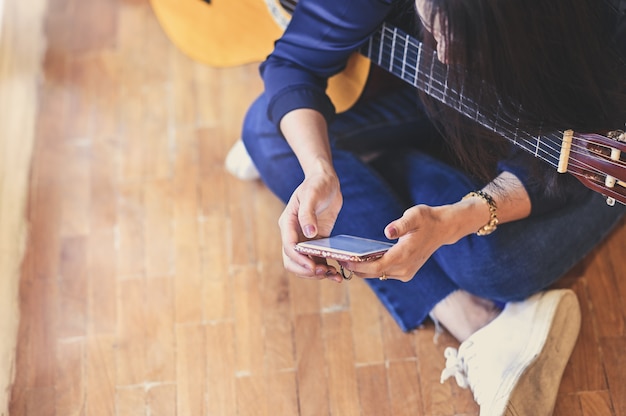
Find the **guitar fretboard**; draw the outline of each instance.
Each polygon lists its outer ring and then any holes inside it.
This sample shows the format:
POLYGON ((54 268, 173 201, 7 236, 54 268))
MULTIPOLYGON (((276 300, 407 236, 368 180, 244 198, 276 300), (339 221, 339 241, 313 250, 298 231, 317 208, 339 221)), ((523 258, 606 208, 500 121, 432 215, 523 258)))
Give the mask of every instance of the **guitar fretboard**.
POLYGON ((439 61, 434 50, 425 46, 422 42, 399 29, 385 23, 361 48, 359 52, 370 59, 375 64, 405 81, 430 96, 490 130, 500 135, 526 151, 556 167, 558 163, 563 131, 538 135, 531 135, 520 128, 519 119, 499 114, 488 114, 482 111, 481 96, 496 93, 486 85, 480 85, 481 97, 470 98, 464 94, 463 87, 457 89, 450 87, 448 81, 454 68, 439 61))

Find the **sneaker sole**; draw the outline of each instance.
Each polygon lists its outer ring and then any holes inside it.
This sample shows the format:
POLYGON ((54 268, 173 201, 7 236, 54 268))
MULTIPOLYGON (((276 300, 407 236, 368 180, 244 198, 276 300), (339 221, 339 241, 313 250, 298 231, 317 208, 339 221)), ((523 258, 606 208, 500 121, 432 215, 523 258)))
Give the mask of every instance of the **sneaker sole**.
POLYGON ((536 313, 540 316, 552 316, 552 321, 546 321, 544 325, 537 325, 530 337, 528 346, 525 351, 528 356, 539 349, 539 354, 535 357, 524 357, 521 362, 531 361, 528 366, 519 368, 511 373, 509 378, 502 383, 504 391, 511 391, 508 401, 501 411, 483 413, 490 416, 500 415, 513 416, 547 416, 552 415, 562 376, 577 340, 580 329, 581 320, 580 307, 575 293, 570 290, 551 290, 541 295, 552 301, 542 301, 536 313))

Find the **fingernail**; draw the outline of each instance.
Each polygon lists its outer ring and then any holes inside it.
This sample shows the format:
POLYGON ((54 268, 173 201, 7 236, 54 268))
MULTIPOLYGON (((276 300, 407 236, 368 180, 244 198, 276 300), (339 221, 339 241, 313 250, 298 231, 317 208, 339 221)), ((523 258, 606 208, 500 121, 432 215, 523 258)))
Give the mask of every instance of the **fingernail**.
POLYGON ((316 235, 315 228, 313 225, 306 225, 304 228, 304 235, 308 238, 312 238, 316 235))
POLYGON ((326 276, 333 276, 337 274, 335 270, 330 269, 325 272, 326 276))
POLYGON ((398 233, 397 229, 393 226, 389 226, 387 230, 388 236, 390 239, 394 239, 397 238, 398 233))
POLYGON ((318 267, 317 269, 316 267, 315 274, 318 275, 324 275, 326 273, 327 275, 327 272, 325 272, 324 268, 320 267, 318 267))

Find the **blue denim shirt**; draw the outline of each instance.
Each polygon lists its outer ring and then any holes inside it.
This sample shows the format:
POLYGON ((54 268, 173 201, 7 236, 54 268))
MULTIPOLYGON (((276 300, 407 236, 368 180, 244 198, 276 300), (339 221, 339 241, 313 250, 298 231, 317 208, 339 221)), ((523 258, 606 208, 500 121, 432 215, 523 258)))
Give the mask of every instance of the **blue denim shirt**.
MULTIPOLYGON (((276 41, 274 50, 260 66, 260 70, 269 102, 268 117, 277 125, 285 114, 297 108, 310 108, 319 111, 329 122, 335 114, 335 108, 326 93, 327 79, 343 70, 349 57, 382 23, 393 10, 394 0, 300 0, 290 23, 282 37, 276 41)), ((533 215, 539 215, 559 208, 572 199, 586 195, 588 190, 576 180, 566 180, 567 186, 558 193, 548 193, 544 184, 536 181, 536 175, 528 166, 533 157, 514 147, 509 158, 499 164, 499 172, 508 171, 516 175, 524 185, 530 197, 533 215)))

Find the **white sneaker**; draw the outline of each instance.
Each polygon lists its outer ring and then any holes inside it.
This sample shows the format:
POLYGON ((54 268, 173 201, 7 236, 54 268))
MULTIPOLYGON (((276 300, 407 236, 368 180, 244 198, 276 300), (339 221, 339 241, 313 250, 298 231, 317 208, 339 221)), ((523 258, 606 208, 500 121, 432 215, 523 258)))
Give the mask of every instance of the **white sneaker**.
POLYGON ((460 387, 470 387, 480 408, 480 416, 499 416, 504 415, 539 416, 552 415, 562 375, 576 342, 580 328, 580 308, 575 293, 570 290, 553 290, 537 294, 522 302, 508 303, 500 315, 461 344, 459 350, 450 347, 445 350, 446 366, 441 375, 441 383, 453 376, 460 387))
POLYGON ((225 166, 228 172, 239 179, 248 181, 260 178, 260 175, 248 153, 241 139, 239 139, 229 151, 225 160, 225 166))

